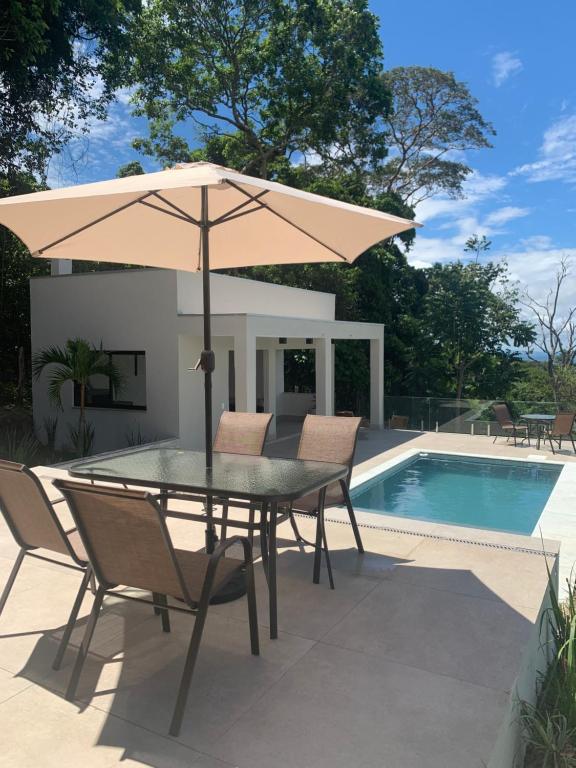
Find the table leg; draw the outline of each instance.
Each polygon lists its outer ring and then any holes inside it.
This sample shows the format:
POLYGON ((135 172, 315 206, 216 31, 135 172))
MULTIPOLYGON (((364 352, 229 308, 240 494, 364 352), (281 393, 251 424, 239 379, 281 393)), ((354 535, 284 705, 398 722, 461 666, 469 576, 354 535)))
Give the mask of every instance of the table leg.
POLYGON ((267 532, 268 504, 263 502, 261 509, 260 522, 260 548, 263 567, 267 582, 268 580, 268 541, 267 532))
POLYGON ((272 502, 270 512, 270 518, 268 550, 268 577, 269 599, 270 621, 270 638, 275 640, 278 636, 277 617, 277 599, 276 566, 277 553, 276 532, 278 508, 277 502, 272 502))
POLYGON ((213 504, 211 496, 207 496, 205 506, 207 520, 206 525, 205 537, 206 551, 209 555, 213 553, 218 539, 213 521, 213 504))

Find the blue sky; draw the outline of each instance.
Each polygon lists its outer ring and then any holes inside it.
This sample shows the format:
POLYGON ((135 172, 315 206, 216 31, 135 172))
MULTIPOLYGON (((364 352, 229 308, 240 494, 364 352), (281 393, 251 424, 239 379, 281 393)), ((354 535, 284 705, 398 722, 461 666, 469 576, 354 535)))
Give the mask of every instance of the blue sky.
MULTIPOLYGON (((487 0, 468 2, 414 0, 409 4, 372 0, 371 8, 380 18, 386 68, 411 65, 431 66, 454 72, 457 79, 465 81, 478 100, 481 113, 497 130, 493 148, 467 154, 466 160, 475 172, 466 185, 466 198, 453 201, 439 197, 420 204, 416 217, 425 224, 408 259, 418 266, 461 257, 464 241, 473 233, 486 234, 492 241, 492 259, 507 259, 513 276, 539 296, 544 297, 559 260, 563 255, 575 261, 566 302, 576 290, 576 82, 573 57, 573 32, 576 25, 576 4, 569 0, 544 5, 518 0, 487 0)), ((130 146, 133 137, 146 134, 145 120, 131 118, 127 94, 120 93, 120 101, 112 106, 107 121, 92 124, 89 137, 71 148, 76 158, 74 173, 66 161, 53 163, 49 180, 54 186, 113 177, 121 164, 139 158, 147 170, 155 170, 154 162, 135 153, 130 146)))

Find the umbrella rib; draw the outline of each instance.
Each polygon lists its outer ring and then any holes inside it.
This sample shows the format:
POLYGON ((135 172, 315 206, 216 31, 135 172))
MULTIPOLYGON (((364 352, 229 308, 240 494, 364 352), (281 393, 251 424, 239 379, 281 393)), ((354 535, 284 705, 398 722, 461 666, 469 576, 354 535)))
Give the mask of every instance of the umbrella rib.
POLYGON ((116 214, 136 204, 141 202, 146 198, 153 194, 155 194, 154 191, 150 191, 140 196, 140 197, 125 204, 105 214, 60 238, 36 250, 32 255, 38 254, 41 255, 46 251, 84 231, 98 224, 116 214))
POLYGON ((248 199, 228 211, 218 218, 209 223, 211 227, 219 224, 224 223, 233 218, 238 218, 234 214, 247 206, 252 202, 258 202, 258 208, 249 210, 237 215, 244 215, 259 210, 265 206, 259 202, 260 198, 269 193, 269 190, 264 190, 254 197, 253 200, 248 199))
POLYGON ((151 193, 156 197, 179 213, 182 216, 191 223, 192 223, 199 227, 201 226, 200 222, 185 211, 164 197, 157 191, 151 193))
POLYGON ((235 183, 228 179, 226 182, 232 186, 251 200, 259 203, 262 208, 264 208, 306 236, 331 252, 347 263, 349 263, 345 256, 298 225, 282 214, 270 207, 266 202, 262 202, 235 183))
POLYGON ((196 225, 196 222, 191 220, 190 217, 185 216, 174 211, 170 211, 153 204, 145 200, 141 200, 140 203, 145 206, 162 213, 169 215, 187 223, 190 223, 196 225))

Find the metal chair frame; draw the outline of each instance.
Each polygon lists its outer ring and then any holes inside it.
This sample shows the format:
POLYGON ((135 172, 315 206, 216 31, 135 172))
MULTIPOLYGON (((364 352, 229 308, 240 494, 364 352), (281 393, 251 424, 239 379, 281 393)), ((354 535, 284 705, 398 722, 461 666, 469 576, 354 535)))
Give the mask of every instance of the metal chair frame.
POLYGON ((517 447, 517 437, 519 437, 523 443, 526 439, 530 448, 530 432, 529 425, 522 424, 513 422, 511 415, 505 403, 501 403, 491 406, 494 412, 501 430, 510 432, 513 434, 496 435, 494 438, 493 445, 499 437, 506 437, 508 443, 511 437, 513 438, 515 447, 517 447), (508 416, 507 418, 501 418, 497 409, 502 407, 506 409, 508 416), (524 432, 525 436, 523 437, 517 432, 524 432))
POLYGON ((555 454, 553 442, 554 441, 558 443, 558 449, 562 450, 562 439, 567 437, 571 441, 573 449, 576 455, 576 446, 572 432, 574 424, 574 419, 576 419, 576 414, 569 412, 559 412, 556 417, 556 418, 564 416, 572 416, 572 423, 570 431, 562 434, 554 434, 555 422, 550 425, 546 430, 544 438, 548 440, 553 454, 555 454))
POLYGON ((0 460, 0 470, 19 472, 26 476, 34 485, 40 500, 61 536, 67 555, 73 560, 74 564, 65 562, 46 555, 41 555, 33 551, 43 547, 27 544, 22 538, 15 522, 7 506, 2 498, 1 480, 0 484, 0 509, 13 536, 20 549, 13 567, 0 597, 0 616, 3 611, 25 557, 29 557, 47 562, 83 573, 83 577, 79 588, 52 666, 54 670, 59 670, 68 645, 86 590, 91 589, 95 594, 95 586, 94 577, 91 565, 79 559, 69 541, 68 535, 76 529, 65 531, 54 509, 54 505, 65 502, 64 497, 51 502, 39 479, 29 468, 22 464, 0 460))
POLYGON ((251 545, 246 537, 235 536, 220 544, 211 555, 206 555, 208 563, 199 602, 192 600, 178 561, 166 523, 167 516, 152 494, 92 485, 88 486, 70 481, 55 481, 55 485, 65 495, 97 578, 98 585, 92 609, 65 696, 68 701, 73 701, 105 595, 152 605, 167 619, 169 631, 168 611, 193 614, 196 618, 186 657, 169 732, 173 736, 179 736, 190 686, 199 650, 219 562, 230 547, 238 543, 242 544, 246 574, 251 651, 253 655, 259 655, 259 643, 255 586, 251 545), (107 582, 100 568, 97 555, 93 550, 90 537, 76 508, 74 492, 102 493, 104 488, 107 494, 141 499, 152 506, 157 515, 162 538, 178 581, 186 608, 169 604, 165 596, 154 593, 153 601, 114 591, 118 585, 107 582))
MULTIPOLYGON (((335 588, 325 525, 325 504, 327 488, 319 490, 317 508, 313 511, 305 510, 301 511, 297 509, 297 502, 290 506, 287 515, 297 542, 301 544, 305 544, 314 548, 315 552, 313 571, 313 583, 318 584, 320 580, 320 576, 322 553, 325 557, 330 589, 335 588), (295 517, 295 513, 310 517, 316 517, 317 522, 316 529, 315 541, 311 542, 303 537, 300 532, 295 517)), ((353 460, 355 453, 360 425, 359 425, 356 432, 350 460, 349 472, 346 478, 339 481, 340 486, 354 536, 357 549, 360 554, 364 554, 364 548, 349 492, 349 487, 351 479, 353 466, 353 460)))

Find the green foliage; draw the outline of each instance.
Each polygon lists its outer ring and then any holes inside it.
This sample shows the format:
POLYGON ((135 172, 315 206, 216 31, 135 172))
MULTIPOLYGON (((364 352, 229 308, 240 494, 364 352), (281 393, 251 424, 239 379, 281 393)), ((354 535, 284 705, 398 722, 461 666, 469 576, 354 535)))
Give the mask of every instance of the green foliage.
MULTIPOLYGON (((388 112, 389 98, 381 73, 381 48, 376 17, 369 12, 366 0, 245 0, 150 0, 132 36, 132 81, 136 86, 135 102, 140 113, 150 119, 152 132, 149 140, 137 143, 139 148, 163 160, 190 157, 186 125, 177 137, 172 126, 190 121, 205 140, 215 136, 233 145, 235 158, 244 172, 267 178, 271 164, 280 157, 323 149, 332 146, 339 133, 353 118, 359 137, 388 112)), ((374 142, 363 144, 368 151, 374 142)))
POLYGON ((12 174, 24 171, 44 175, 48 158, 62 148, 73 133, 86 127, 86 122, 91 116, 103 117, 120 75, 120 53, 124 50, 125 32, 139 12, 140 0, 4 0, 0 6, 0 174, 12 174))
POLYGON ((438 264, 427 270, 428 290, 424 298, 418 359, 420 376, 428 380, 428 387, 436 378, 438 389, 453 393, 458 399, 466 394, 464 388, 470 389, 475 378, 482 380, 490 366, 498 363, 498 378, 520 358, 511 348, 526 346, 535 338, 532 325, 522 320, 519 311, 517 290, 509 285, 507 265, 503 264, 466 264, 458 263, 438 264), (427 363, 430 358, 434 362, 430 370, 427 363))
POLYGON ((32 432, 20 429, 16 427, 11 427, 3 430, 0 439, 0 458, 24 464, 34 464, 41 448, 40 444, 32 432))
POLYGON ((138 161, 132 161, 118 168, 117 177, 122 178, 137 175, 143 175, 145 172, 140 162, 138 161))
POLYGON ((80 405, 78 426, 70 431, 72 441, 79 455, 84 456, 89 452, 94 440, 94 427, 85 421, 85 401, 86 389, 92 376, 103 375, 109 378, 113 387, 120 389, 123 383, 119 370, 109 359, 102 349, 94 346, 85 340, 77 338, 67 341, 64 348, 53 346, 41 350, 33 356, 33 376, 38 380, 46 368, 50 369, 48 381, 48 390, 51 401, 58 407, 62 408, 61 394, 63 385, 70 381, 80 386, 80 405))
POLYGON ((567 579, 566 586, 567 597, 561 601, 549 570, 549 581, 550 607, 542 619, 541 628, 543 647, 549 653, 550 663, 540 682, 536 706, 523 704, 522 722, 528 746, 525 768, 575 768, 576 764, 576 588, 572 579, 567 579))
MULTIPOLYGON (((18 351, 21 346, 25 353, 26 367, 29 371, 30 353, 30 278, 49 274, 50 266, 47 261, 33 258, 19 239, 4 227, 0 227, 0 401, 12 404, 17 395, 16 384, 18 377, 18 351)), ((38 190, 40 186, 29 176, 21 174, 10 179, 0 177, 0 197, 26 193, 38 190)))

